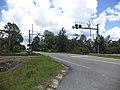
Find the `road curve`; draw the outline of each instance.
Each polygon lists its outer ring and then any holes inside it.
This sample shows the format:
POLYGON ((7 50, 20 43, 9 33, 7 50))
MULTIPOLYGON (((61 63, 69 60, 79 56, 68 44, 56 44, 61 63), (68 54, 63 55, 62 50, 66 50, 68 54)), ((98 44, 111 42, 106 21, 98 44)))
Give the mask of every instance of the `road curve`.
POLYGON ((120 61, 119 59, 115 59, 105 58, 92 56, 82 55, 74 54, 70 54, 52 53, 46 53, 40 52, 40 53, 45 55, 50 56, 61 62, 66 64, 66 65, 70 66, 72 70, 68 73, 68 74, 61 82, 57 89, 58 90, 120 90, 120 61))

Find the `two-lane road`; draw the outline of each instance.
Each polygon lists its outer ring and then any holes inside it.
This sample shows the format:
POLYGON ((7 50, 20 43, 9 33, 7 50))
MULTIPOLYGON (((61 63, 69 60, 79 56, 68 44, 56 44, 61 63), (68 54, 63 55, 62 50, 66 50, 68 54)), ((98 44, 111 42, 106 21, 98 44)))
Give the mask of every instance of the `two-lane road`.
POLYGON ((120 60, 116 59, 110 59, 98 57, 93 56, 81 55, 73 54, 69 54, 51 53, 42 53, 42 54, 50 56, 62 62, 71 67, 72 70, 71 70, 65 78, 61 82, 57 89, 58 90, 120 90, 120 60))

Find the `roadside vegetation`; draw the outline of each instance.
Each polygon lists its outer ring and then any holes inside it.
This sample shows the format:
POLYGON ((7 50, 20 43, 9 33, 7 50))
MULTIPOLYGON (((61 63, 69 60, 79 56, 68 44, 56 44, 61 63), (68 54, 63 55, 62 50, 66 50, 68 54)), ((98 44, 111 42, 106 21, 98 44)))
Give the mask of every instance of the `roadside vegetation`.
MULTIPOLYGON (((71 53, 84 54, 95 53, 97 52, 98 44, 99 46, 99 50, 101 54, 119 54, 120 52, 120 39, 117 41, 112 41, 110 38, 110 36, 104 37, 102 35, 98 35, 98 37, 94 38, 94 40, 89 39, 83 34, 80 35, 75 33, 72 37, 72 39, 69 39, 69 36, 68 36, 66 31, 64 27, 63 26, 61 30, 57 30, 60 32, 56 35, 51 31, 53 30, 45 30, 43 34, 41 35, 36 35, 30 44, 28 44, 32 49, 34 51, 54 52, 58 52, 71 53)), ((4 27, 4 30, 0 30, 0 54, 9 53, 18 53, 23 51, 26 50, 25 46, 20 43, 22 43, 24 38, 23 37, 18 26, 14 23, 12 23, 8 22, 4 27)))
POLYGON ((60 29, 58 35, 54 35, 54 33, 48 30, 45 30, 44 33, 44 37, 41 37, 37 36, 33 39, 32 46, 34 51, 38 51, 55 52, 63 52, 72 53, 83 54, 96 53, 97 51, 97 47, 99 43, 99 53, 104 54, 119 54, 120 52, 120 39, 117 41, 112 41, 110 38, 110 36, 104 37, 101 35, 100 34, 98 38, 97 36, 94 40, 88 39, 87 38, 84 34, 80 35, 76 34, 73 35, 72 39, 69 39, 69 35, 68 37, 67 33, 63 27, 61 30, 60 29))
POLYGON ((89 55, 95 56, 108 58, 120 59, 120 55, 116 55, 108 54, 91 54, 89 55))
POLYGON ((15 23, 12 23, 8 22, 4 27, 4 28, 2 31, 0 28, 0 54, 6 54, 7 53, 8 54, 18 52, 24 51, 25 50, 25 46, 21 44, 23 41, 23 37, 19 28, 15 23))
MULTIPOLYGON (((6 72, 0 72, 0 90, 39 90, 39 86, 42 86, 43 88, 43 90, 45 90, 47 87, 51 82, 51 81, 58 73, 62 68, 62 65, 51 58, 46 56, 34 56, 26 58, 21 58, 15 57, 17 58, 11 58, 14 60, 20 60, 24 62, 26 64, 23 64, 23 65, 19 67, 14 70, 10 70, 6 72)), ((9 58, 6 59, 9 60, 9 58)), ((0 59, 0 60, 4 60, 2 59, 0 59)))

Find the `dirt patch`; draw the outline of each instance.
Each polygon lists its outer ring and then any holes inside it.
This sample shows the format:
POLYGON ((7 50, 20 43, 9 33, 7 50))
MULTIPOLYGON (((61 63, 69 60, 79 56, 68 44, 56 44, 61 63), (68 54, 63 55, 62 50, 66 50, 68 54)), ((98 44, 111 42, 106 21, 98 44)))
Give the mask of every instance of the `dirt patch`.
POLYGON ((4 72, 10 70, 12 70, 18 67, 19 66, 24 64, 26 62, 20 61, 0 61, 0 72, 4 72))
POLYGON ((0 56, 0 72, 4 72, 15 69, 20 66, 24 64, 26 63, 20 59, 27 58, 28 58, 36 56, 37 55, 21 55, 23 56, 19 55, 18 56, 12 55, 5 56, 7 55, 3 56, 0 56))

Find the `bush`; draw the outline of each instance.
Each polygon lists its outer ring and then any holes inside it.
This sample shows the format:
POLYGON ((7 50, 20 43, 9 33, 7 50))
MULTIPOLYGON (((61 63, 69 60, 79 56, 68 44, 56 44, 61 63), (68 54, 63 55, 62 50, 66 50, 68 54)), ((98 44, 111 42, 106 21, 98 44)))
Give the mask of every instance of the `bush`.
POLYGON ((15 45, 13 48, 13 52, 20 52, 21 51, 21 47, 19 45, 15 45))
POLYGON ((72 53, 79 54, 89 54, 90 52, 90 50, 86 47, 80 47, 72 51, 72 53))

